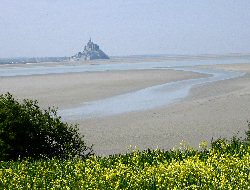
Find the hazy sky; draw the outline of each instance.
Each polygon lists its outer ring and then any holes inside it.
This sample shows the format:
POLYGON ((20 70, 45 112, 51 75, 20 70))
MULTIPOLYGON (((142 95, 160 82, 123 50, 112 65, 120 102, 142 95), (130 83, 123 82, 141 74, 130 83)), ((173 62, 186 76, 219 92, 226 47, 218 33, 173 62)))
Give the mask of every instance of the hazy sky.
POLYGON ((127 55, 150 54, 202 54, 206 53, 210 54, 237 53, 250 53, 250 0, 0 0, 0 57, 47 56, 70 56, 81 50, 91 35, 94 42, 100 45, 101 49, 109 55, 127 55))

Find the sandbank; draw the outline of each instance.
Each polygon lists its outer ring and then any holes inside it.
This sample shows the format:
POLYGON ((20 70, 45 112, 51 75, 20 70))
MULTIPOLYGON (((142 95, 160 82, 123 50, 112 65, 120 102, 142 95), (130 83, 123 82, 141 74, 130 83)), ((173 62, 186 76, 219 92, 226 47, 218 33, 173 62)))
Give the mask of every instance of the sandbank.
MULTIPOLYGON (((200 141, 205 140, 209 142, 213 138, 229 138, 237 134, 244 138, 244 133, 247 128, 247 122, 250 118, 250 64, 242 64, 240 65, 216 65, 212 68, 242 71, 248 73, 242 77, 234 79, 226 80, 195 87, 191 91, 188 97, 177 103, 157 109, 140 112, 135 112, 103 118, 91 119, 83 121, 79 120, 81 132, 86 135, 87 140, 95 145, 95 151, 99 154, 107 155, 108 154, 126 152, 129 146, 135 146, 141 149, 151 148, 170 149, 174 147, 178 147, 179 143, 183 140, 193 147, 198 147, 200 141)), ((211 69, 211 66, 206 67, 211 69)))
POLYGON ((0 77, 0 94, 9 92, 15 95, 16 98, 21 99, 25 98, 38 100, 40 105, 43 107, 54 106, 60 109, 77 106, 82 103, 92 101, 141 89, 148 87, 173 81, 204 77, 204 75, 196 73, 170 70, 137 70, 133 71, 117 71, 95 72, 76 73, 56 74, 24 76, 6 77, 0 77))
MULTIPOLYGON (((71 121, 71 123, 79 123, 79 127, 88 144, 94 144, 94 149, 97 154, 104 155, 116 153, 126 152, 129 145, 136 146, 141 149, 152 148, 170 149, 177 145, 183 140, 187 141, 191 146, 198 147, 200 140, 205 140, 210 141, 212 137, 216 138, 221 137, 231 137, 239 132, 239 136, 244 136, 244 132, 247 128, 247 122, 250 118, 250 64, 234 64, 228 65, 201 66, 196 68, 212 68, 246 72, 247 74, 242 77, 228 80, 221 81, 199 86, 192 88, 189 96, 179 102, 159 108, 151 110, 139 112, 134 112, 108 117, 71 121)), ((162 70, 145 70, 123 71, 90 72, 80 73, 56 74, 26 76, 6 77, 0 77, 0 93, 12 92, 16 98, 21 99, 26 98, 33 99, 37 99, 42 107, 54 106, 60 109, 75 107, 85 102, 97 100, 141 89, 148 87, 173 81, 203 77, 205 76, 197 73, 166 69, 162 70)))

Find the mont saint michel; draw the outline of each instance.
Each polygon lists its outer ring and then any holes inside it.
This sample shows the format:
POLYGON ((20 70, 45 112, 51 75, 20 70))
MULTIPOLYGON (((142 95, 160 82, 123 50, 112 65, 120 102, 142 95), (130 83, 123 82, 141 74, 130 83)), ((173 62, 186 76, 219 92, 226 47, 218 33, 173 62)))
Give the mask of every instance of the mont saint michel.
POLYGON ((84 59, 82 60, 87 60, 104 59, 109 59, 109 56, 104 53, 99 47, 100 46, 92 42, 92 41, 90 37, 88 44, 84 46, 84 50, 81 52, 79 52, 73 56, 71 58, 75 60, 84 59))

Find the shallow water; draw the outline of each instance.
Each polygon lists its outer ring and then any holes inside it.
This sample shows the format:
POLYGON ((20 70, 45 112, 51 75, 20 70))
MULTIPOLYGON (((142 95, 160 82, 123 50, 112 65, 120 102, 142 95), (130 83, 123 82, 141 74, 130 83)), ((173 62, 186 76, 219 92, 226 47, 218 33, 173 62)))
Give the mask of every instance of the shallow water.
POLYGON ((0 76, 20 76, 35 75, 56 74, 69 73, 92 72, 114 71, 129 70, 140 70, 164 68, 190 67, 192 66, 203 65, 225 64, 246 63, 250 63, 250 58, 246 57, 241 57, 233 58, 221 58, 215 59, 217 58, 206 60, 208 59, 195 59, 191 60, 187 59, 177 60, 167 60, 156 62, 151 62, 129 63, 122 63, 122 59, 120 63, 111 64, 89 65, 63 65, 51 66, 53 65, 47 66, 38 66, 34 65, 27 67, 6 67, 0 68, 0 76))
POLYGON ((185 80, 158 85, 150 87, 133 92, 96 101, 84 103, 78 107, 70 108, 72 109, 59 110, 59 114, 66 120, 84 119, 109 116, 119 114, 136 111, 141 111, 155 108, 168 105, 186 97, 193 86, 199 85, 203 85, 207 83, 239 77, 245 74, 241 72, 234 72, 219 70, 196 69, 194 66, 222 64, 250 63, 250 57, 228 57, 224 58, 202 59, 197 59, 167 60, 155 62, 125 63, 105 64, 85 65, 76 65, 38 66, 34 65, 27 67, 6 67, 0 68, 0 77, 10 76, 17 76, 38 75, 68 73, 93 72, 118 71, 127 70, 141 70, 164 69, 169 69, 189 71, 196 72, 209 75, 209 77, 185 80))
POLYGON ((142 111, 155 108, 161 107, 175 102, 187 96, 190 90, 193 86, 206 84, 206 83, 229 79, 239 77, 245 74, 241 72, 235 72, 220 70, 195 69, 190 67, 188 68, 176 68, 176 70, 191 71, 209 75, 209 77, 194 79, 185 80, 158 85, 150 87, 140 90, 133 92, 120 95, 96 101, 90 102, 85 103, 78 107, 59 111, 59 115, 61 115, 63 119, 68 120, 73 120, 94 118, 114 115, 131 112, 138 111, 142 111))

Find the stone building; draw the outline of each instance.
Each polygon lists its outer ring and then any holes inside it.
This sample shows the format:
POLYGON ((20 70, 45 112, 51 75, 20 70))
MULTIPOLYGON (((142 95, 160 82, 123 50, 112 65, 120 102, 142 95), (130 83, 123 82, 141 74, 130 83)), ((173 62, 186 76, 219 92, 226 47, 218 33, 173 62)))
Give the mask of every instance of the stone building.
POLYGON ((109 59, 109 57, 100 49, 98 45, 92 42, 91 37, 89 41, 84 47, 84 48, 83 52, 79 52, 70 58, 78 60, 82 59, 85 60, 104 59, 109 59))

